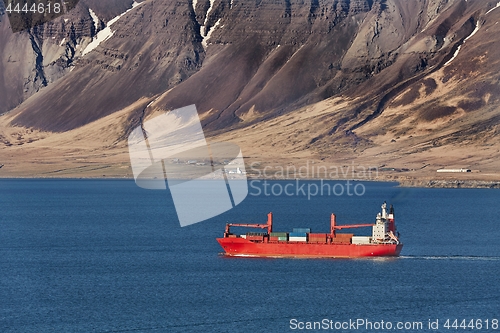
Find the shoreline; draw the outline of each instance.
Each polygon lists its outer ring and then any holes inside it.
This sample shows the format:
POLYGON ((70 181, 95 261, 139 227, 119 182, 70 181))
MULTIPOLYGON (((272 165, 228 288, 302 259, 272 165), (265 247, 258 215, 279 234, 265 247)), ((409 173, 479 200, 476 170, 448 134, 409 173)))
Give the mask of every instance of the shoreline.
MULTIPOLYGON (((396 183, 397 187, 406 188, 454 188, 483 189, 500 189, 500 181, 495 180, 473 179, 434 179, 430 178, 420 179, 416 178, 410 179, 400 179, 391 177, 387 177, 374 179, 364 179, 342 178, 335 179, 315 178, 311 177, 307 178, 303 177, 293 178, 261 178, 248 175, 248 181, 293 181, 297 180, 306 181, 317 181, 340 182, 344 181, 363 182, 373 182, 396 183)), ((134 181, 133 176, 119 176, 115 175, 105 176, 81 176, 73 175, 52 177, 28 176, 8 176, 4 177, 0 174, 0 181, 5 180, 127 180, 134 181)))

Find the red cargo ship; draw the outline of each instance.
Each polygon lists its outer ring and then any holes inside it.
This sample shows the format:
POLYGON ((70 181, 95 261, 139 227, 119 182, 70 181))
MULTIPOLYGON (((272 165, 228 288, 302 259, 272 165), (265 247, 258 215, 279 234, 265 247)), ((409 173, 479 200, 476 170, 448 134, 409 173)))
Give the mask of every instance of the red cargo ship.
POLYGON ((344 258, 351 258, 385 256, 398 256, 403 246, 399 239, 399 235, 396 231, 393 206, 387 214, 385 201, 381 213, 377 213, 376 224, 337 225, 335 213, 331 215, 330 233, 311 233, 310 229, 296 228, 291 233, 283 232, 273 232, 273 214, 269 212, 267 224, 238 224, 232 223, 226 224, 224 237, 217 240, 228 256, 277 257, 302 257, 306 258, 317 257, 344 258), (357 228, 372 227, 372 236, 357 236, 353 234, 339 233, 340 230, 357 228), (250 232, 244 235, 237 235, 230 232, 230 227, 242 227, 268 229, 265 233, 250 232))

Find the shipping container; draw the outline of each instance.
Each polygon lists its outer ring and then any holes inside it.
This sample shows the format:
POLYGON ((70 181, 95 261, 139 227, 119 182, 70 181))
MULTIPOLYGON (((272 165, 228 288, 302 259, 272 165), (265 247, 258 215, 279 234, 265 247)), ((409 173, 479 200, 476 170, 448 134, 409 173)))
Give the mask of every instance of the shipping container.
POLYGON ((366 236, 355 236, 353 237, 352 238, 352 244, 370 244, 371 242, 372 237, 366 236))
POLYGON ((336 233, 336 237, 334 237, 339 239, 344 238, 349 238, 349 239, 353 237, 354 235, 354 234, 338 233, 336 233))
POLYGON ((293 232, 288 234, 290 235, 288 236, 293 237, 307 237, 307 233, 303 232, 293 232))
POLYGON ((288 235, 288 233, 286 232, 272 232, 271 231, 270 236, 275 237, 287 237, 288 235))
POLYGON ((283 236, 285 237, 278 237, 278 241, 288 241, 288 236, 283 236))
POLYGON ((281 237, 274 236, 270 236, 269 239, 271 241, 279 241, 279 238, 281 237))
POLYGON ((328 235, 325 233, 309 233, 309 237, 325 237, 328 235))
POLYGON ((309 228, 293 228, 293 233, 310 233, 311 231, 311 229, 309 228))
POLYGON ((264 236, 252 235, 247 235, 246 239, 252 241, 262 241, 264 240, 264 236))
POLYGON ((289 241, 294 242, 307 242, 307 237, 303 236, 305 237, 294 236, 290 236, 289 239, 289 241))
POLYGON ((351 241, 353 234, 337 234, 335 238, 332 239, 332 243, 335 244, 351 244, 351 241), (341 236, 339 238, 339 235, 343 235, 341 236))
POLYGON ((245 234, 248 236, 265 236, 266 234, 267 233, 257 232, 249 232, 245 234))
POLYGON ((351 239, 344 239, 340 240, 334 239, 332 240, 332 244, 351 244, 351 239))
POLYGON ((308 241, 312 243, 326 243, 327 238, 327 234, 316 234, 310 233, 308 236, 308 241))

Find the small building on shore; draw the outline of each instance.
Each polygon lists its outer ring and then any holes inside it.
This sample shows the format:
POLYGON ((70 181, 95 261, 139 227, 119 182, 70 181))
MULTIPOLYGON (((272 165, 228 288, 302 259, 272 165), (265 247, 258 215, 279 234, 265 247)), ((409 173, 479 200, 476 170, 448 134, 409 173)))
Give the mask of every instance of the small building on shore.
POLYGON ((438 169, 437 172, 440 173, 462 173, 471 172, 471 169, 462 168, 460 169, 438 169))

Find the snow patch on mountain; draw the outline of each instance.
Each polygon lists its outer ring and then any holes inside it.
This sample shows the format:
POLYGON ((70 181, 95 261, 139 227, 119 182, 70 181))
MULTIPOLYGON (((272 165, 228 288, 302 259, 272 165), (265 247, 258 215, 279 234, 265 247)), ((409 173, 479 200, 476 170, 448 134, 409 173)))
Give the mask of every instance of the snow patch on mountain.
POLYGON ((500 2, 498 2, 495 7, 494 7, 486 12, 485 15, 489 14, 491 12, 495 9, 499 7, 500 7, 500 2))
POLYGON ((89 9, 89 13, 94 23, 96 33, 98 31, 99 25, 99 19, 96 13, 90 8, 89 9))
MULTIPOLYGON (((115 32, 111 28, 111 26, 124 16, 127 13, 143 4, 145 2, 138 3, 134 1, 131 8, 109 21, 106 26, 103 30, 99 31, 95 38, 87 46, 82 52, 82 56, 84 56, 92 51, 98 47, 102 43, 106 41, 113 36, 115 32)), ((91 10, 89 8, 89 13, 91 10)))
POLYGON ((218 26, 220 23, 221 19, 219 19, 215 24, 208 32, 205 37, 202 41, 202 45, 204 46, 205 49, 208 45, 208 41, 210 38, 213 32, 218 26))
POLYGON ((106 41, 113 36, 114 32, 114 31, 111 30, 110 26, 107 26, 107 27, 100 31, 99 32, 96 37, 92 41, 92 42, 88 44, 86 48, 82 51, 82 56, 84 56, 92 51, 98 47, 101 43, 106 41))
POLYGON ((209 9, 208 9, 206 14, 205 23, 204 25, 206 25, 209 15, 212 10, 215 0, 210 0, 210 5, 209 9))
POLYGON ((200 34, 202 38, 202 42, 201 42, 205 49, 208 46, 207 42, 210 37, 212 33, 220 22, 220 18, 216 23, 211 29, 207 29, 207 25, 210 13, 212 11, 215 0, 210 0, 210 6, 206 12, 204 24, 200 27, 200 34))
POLYGON ((464 43, 468 40, 478 32, 480 28, 480 24, 478 20, 476 23, 476 26, 472 33, 467 37, 464 39, 461 45, 459 45, 452 58, 445 63, 444 66, 448 66, 458 55, 464 43))

